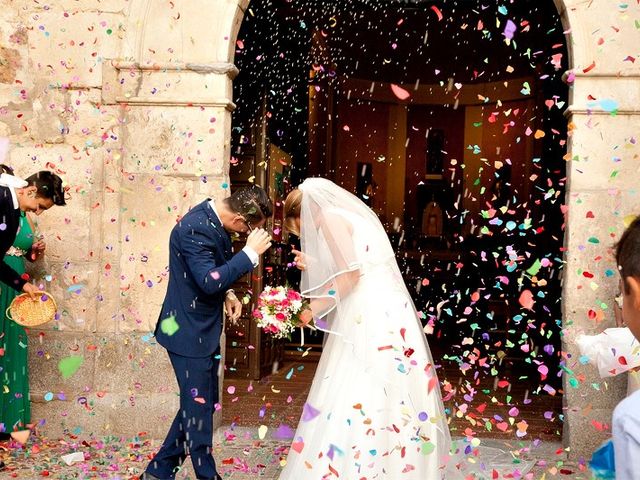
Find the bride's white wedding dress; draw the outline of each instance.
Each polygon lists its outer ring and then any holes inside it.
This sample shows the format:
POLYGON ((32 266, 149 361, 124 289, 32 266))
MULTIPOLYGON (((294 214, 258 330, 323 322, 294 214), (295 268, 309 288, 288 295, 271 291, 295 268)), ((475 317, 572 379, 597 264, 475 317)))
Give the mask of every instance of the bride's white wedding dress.
POLYGON ((303 182, 302 249, 307 256, 308 272, 303 273, 302 289, 312 298, 322 297, 333 301, 320 314, 329 312, 319 324, 330 331, 284 468, 280 480, 348 479, 433 480, 452 477, 451 463, 445 470, 450 446, 450 437, 434 365, 421 324, 396 262, 393 250, 377 217, 354 197, 325 179, 311 179, 303 182), (358 271, 358 281, 345 289, 337 280, 346 271, 358 271))

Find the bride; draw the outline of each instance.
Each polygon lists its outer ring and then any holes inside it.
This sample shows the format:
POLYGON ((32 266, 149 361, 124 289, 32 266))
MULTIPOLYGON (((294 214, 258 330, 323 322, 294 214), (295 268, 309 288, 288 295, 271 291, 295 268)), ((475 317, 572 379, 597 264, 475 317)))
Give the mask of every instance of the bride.
POLYGON ((291 446, 280 480, 323 479, 336 478, 352 480, 390 479, 397 480, 433 480, 456 477, 458 473, 449 456, 451 442, 435 368, 416 310, 406 288, 384 228, 375 214, 355 196, 326 179, 310 178, 287 196, 285 203, 285 228, 301 237, 301 252, 296 252, 296 260, 302 272, 301 291, 310 301, 310 311, 306 312, 306 321, 315 318, 315 327, 328 333, 316 374, 291 446))

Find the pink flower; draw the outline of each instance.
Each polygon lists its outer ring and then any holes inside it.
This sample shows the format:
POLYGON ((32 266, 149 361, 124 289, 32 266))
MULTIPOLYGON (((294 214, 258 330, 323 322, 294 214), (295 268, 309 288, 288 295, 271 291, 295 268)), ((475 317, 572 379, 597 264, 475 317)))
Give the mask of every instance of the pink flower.
POLYGON ((291 301, 297 301, 301 299, 301 297, 300 293, 294 290, 290 289, 287 293, 287 298, 291 301))
POLYGON ((279 328, 276 325, 272 324, 265 327, 265 330, 269 333, 275 334, 279 332, 279 328))

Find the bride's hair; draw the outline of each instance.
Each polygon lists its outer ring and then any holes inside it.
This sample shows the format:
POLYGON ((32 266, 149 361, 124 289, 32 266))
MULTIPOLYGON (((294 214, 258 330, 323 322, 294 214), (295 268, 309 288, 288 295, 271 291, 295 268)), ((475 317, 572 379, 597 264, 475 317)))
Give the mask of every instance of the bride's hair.
POLYGON ((296 223, 296 219, 300 218, 301 213, 302 193, 299 189, 294 189, 286 197, 284 205, 284 229, 300 237, 300 232, 296 223))

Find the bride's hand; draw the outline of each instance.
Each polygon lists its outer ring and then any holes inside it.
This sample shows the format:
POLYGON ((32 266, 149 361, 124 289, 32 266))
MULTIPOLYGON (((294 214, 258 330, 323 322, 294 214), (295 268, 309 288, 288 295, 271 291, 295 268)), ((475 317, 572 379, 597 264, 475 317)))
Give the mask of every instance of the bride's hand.
POLYGON ((294 262, 299 270, 304 271, 306 268, 306 262, 304 253, 300 251, 293 249, 292 248, 292 253, 295 255, 294 260, 294 262))
POLYGON ((313 319, 313 315, 311 309, 307 307, 300 313, 300 317, 301 326, 304 327, 308 326, 308 325, 313 319))

